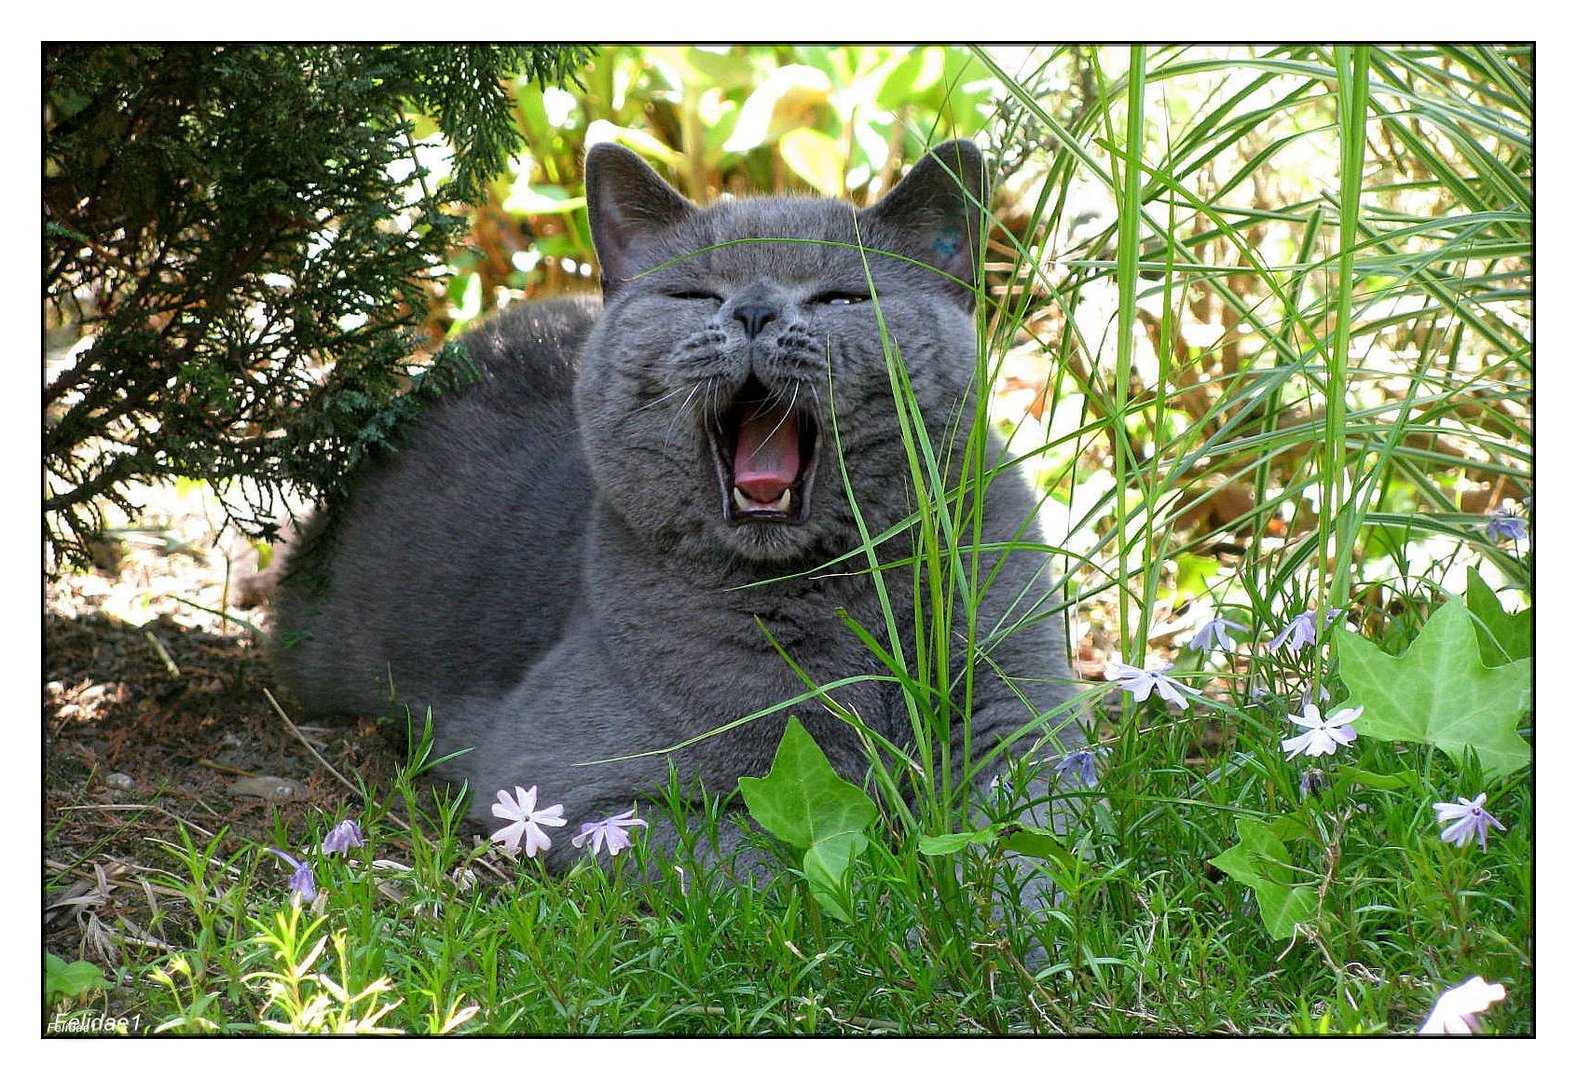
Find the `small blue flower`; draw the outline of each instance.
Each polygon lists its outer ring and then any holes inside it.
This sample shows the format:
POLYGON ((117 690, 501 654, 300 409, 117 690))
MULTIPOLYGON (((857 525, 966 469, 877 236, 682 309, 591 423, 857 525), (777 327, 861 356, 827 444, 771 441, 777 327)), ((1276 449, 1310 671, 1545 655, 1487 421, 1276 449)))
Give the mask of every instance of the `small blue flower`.
MULTIPOLYGON (((1306 645, 1314 644, 1317 638, 1315 615, 1314 611, 1305 611, 1294 618, 1270 643, 1270 649, 1278 649, 1290 636, 1292 651, 1298 651, 1306 645)), ((1327 626, 1339 617, 1340 612, 1332 611, 1326 614, 1327 626)))
POLYGON ((317 899, 318 893, 310 865, 278 849, 268 848, 268 850, 289 863, 294 871, 290 880, 290 886, 294 898, 304 903, 309 903, 317 899))
POLYGON ((1060 783, 1093 788, 1097 783, 1097 767, 1098 755, 1105 752, 1103 748, 1098 750, 1081 749, 1065 755, 1053 767, 1053 771, 1060 783))
POLYGON ((1456 803, 1443 802, 1433 804, 1437 817, 1437 823, 1445 826, 1440 835, 1443 841, 1465 847, 1476 838, 1483 850, 1487 850, 1487 836, 1490 826, 1505 831, 1505 827, 1484 809, 1486 794, 1481 792, 1472 800, 1459 797, 1456 803))
POLYGON ((1306 731, 1302 734, 1281 741, 1281 749, 1286 752, 1289 761, 1300 754, 1317 757, 1335 753, 1338 746, 1352 745, 1357 736, 1351 721, 1358 719, 1364 711, 1364 706, 1341 709, 1327 718, 1322 716, 1318 706, 1307 704, 1302 715, 1294 714, 1288 718, 1306 731))
POLYGON ((323 855, 335 854, 348 855, 351 848, 359 848, 364 846, 365 840, 358 824, 353 819, 344 819, 331 829, 322 844, 323 855))
POLYGON ((1490 539, 1498 542, 1504 540, 1525 541, 1527 537, 1526 521, 1503 509, 1492 512, 1483 530, 1490 539))
POLYGON ((1245 634, 1249 628, 1218 616, 1205 624, 1189 641, 1189 648, 1207 652, 1216 647, 1229 652, 1235 647, 1236 641, 1227 632, 1229 628, 1245 634))

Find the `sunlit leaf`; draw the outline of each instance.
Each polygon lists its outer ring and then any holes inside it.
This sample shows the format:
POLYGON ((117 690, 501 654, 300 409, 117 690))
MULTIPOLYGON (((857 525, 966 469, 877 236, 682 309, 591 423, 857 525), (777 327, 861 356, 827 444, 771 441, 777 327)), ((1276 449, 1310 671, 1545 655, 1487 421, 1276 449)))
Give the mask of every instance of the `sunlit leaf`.
POLYGON ((1488 778, 1502 777, 1529 763, 1530 745, 1515 731, 1531 702, 1531 660, 1523 659, 1490 668, 1483 665, 1473 619, 1462 601, 1453 599, 1438 607, 1404 655, 1394 657, 1346 627, 1334 627, 1334 638, 1341 665, 1340 672, 1351 693, 1349 704, 1363 705, 1365 712, 1352 724, 1361 736, 1435 745, 1459 763, 1469 749, 1474 750, 1488 778))
POLYGON ((1292 885, 1294 872, 1287 849, 1273 826, 1245 816, 1236 822, 1240 843, 1208 861, 1235 881, 1253 889, 1265 927, 1276 938, 1290 938, 1297 923, 1311 919, 1317 908, 1317 892, 1311 885, 1292 885))
POLYGON ((829 135, 811 128, 799 128, 785 134, 779 142, 779 151, 784 161, 794 172, 822 194, 829 196, 842 194, 846 161, 842 146, 829 135))
POLYGON ((1495 591, 1482 579, 1476 568, 1469 568, 1465 600, 1468 610, 1476 618, 1475 628, 1485 665, 1496 666, 1506 661, 1529 658, 1532 654, 1532 608, 1509 614, 1503 607, 1495 591))
POLYGON ((776 132, 805 123, 804 111, 811 107, 824 104, 830 95, 832 84, 827 74, 807 65, 785 65, 774 70, 768 77, 745 101, 731 137, 723 148, 727 152, 742 153, 767 143, 776 132))
POLYGON ((836 916, 849 917, 837 896, 851 866, 869 843, 863 833, 879 816, 875 804, 859 787, 840 778, 797 718, 790 718, 767 777, 740 777, 740 790, 750 815, 769 832, 793 846, 805 850, 804 869, 814 897, 836 916))

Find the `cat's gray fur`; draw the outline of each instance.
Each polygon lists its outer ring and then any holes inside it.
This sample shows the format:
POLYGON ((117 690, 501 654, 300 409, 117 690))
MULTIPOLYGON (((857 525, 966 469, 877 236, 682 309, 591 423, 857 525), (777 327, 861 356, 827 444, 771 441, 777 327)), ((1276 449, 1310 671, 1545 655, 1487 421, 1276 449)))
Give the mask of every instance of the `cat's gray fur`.
MULTIPOLYGON (((939 454, 957 466, 968 421, 977 346, 971 299, 982 164, 974 145, 957 141, 934 149, 879 205, 857 213, 840 201, 805 198, 742 199, 696 209, 623 148, 599 145, 587 157, 588 210, 603 271, 604 304, 585 299, 516 306, 465 337, 481 380, 427 410, 404 451, 366 470, 324 547, 332 556, 320 574, 292 573, 280 601, 277 667, 300 703, 315 713, 389 714, 391 688, 400 702, 432 709, 439 753, 474 746, 443 773, 472 785, 472 819, 490 831, 503 823, 485 816, 494 791, 537 784, 543 803, 563 803, 572 824, 620 812, 667 780, 669 758, 642 757, 599 765, 577 764, 669 747, 804 693, 806 687, 762 631, 822 684, 884 670, 841 620, 841 611, 886 641, 883 616, 864 555, 814 572, 861 543, 850 493, 873 536, 911 515, 915 502, 875 312, 866 270, 939 454), (807 520, 726 520, 728 449, 715 455, 708 436, 747 385, 814 417, 800 437, 801 476, 789 516, 808 498, 807 520), (786 238, 824 243, 730 242, 746 238, 786 238), (839 443, 853 493, 839 473, 839 443)), ((977 619, 990 660, 975 664, 972 747, 977 756, 1071 696, 1065 644, 1042 554, 1023 550, 1005 558, 977 619)), ((801 718, 838 771, 858 782, 868 765, 854 732, 811 701, 673 753, 679 774, 727 794, 741 775, 765 775, 790 710, 801 718)), ((899 688, 892 681, 860 681, 832 692, 868 726, 902 745, 910 726, 899 688)), ((1035 506, 1022 479, 1002 474, 990 485, 984 508, 984 543, 1020 539, 1035 506)), ((900 629, 914 627, 912 570, 903 565, 885 578, 900 629)), ((885 562, 903 558, 911 542, 904 532, 880 549, 885 562)), ((577 854, 568 843, 554 843, 550 863, 577 854)), ((960 627, 952 671, 963 671, 960 627)), ((1003 556, 985 552, 982 572, 1003 556)))

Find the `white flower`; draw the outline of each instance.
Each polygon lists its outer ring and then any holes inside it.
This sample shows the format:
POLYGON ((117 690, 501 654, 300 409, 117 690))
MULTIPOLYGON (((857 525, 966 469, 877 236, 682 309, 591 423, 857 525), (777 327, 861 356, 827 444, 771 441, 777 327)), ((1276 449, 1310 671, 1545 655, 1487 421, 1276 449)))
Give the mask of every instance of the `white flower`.
POLYGON ((491 839, 504 847, 506 851, 515 852, 523 846, 527 857, 534 857, 539 850, 551 848, 551 841, 541 826, 558 827, 566 825, 562 803, 536 810, 537 786, 527 790, 516 786, 514 798, 506 791, 500 790, 497 794, 498 801, 492 807, 493 816, 509 820, 513 823, 492 834, 491 839))
POLYGON ((1124 690, 1133 693, 1136 701, 1145 701, 1154 689, 1162 699, 1185 708, 1188 702, 1182 692, 1184 688, 1180 682, 1165 674, 1173 665, 1169 663, 1154 669, 1144 669, 1115 661, 1107 669, 1108 678, 1117 681, 1124 690))
POLYGON ((1295 714, 1289 717, 1292 722, 1308 730, 1303 734, 1283 740, 1281 746, 1289 761, 1300 753, 1310 757, 1318 757, 1334 753, 1338 746, 1350 745, 1358 737, 1350 723, 1362 714, 1363 706, 1339 710, 1327 719, 1322 719, 1318 706, 1311 702, 1305 705, 1303 716, 1295 714))
POLYGON ((1505 999, 1505 988, 1500 984, 1486 983, 1482 977, 1476 975, 1465 982, 1442 993, 1418 1034, 1473 1034, 1481 1030, 1476 1014, 1485 1010, 1492 1004, 1505 999))

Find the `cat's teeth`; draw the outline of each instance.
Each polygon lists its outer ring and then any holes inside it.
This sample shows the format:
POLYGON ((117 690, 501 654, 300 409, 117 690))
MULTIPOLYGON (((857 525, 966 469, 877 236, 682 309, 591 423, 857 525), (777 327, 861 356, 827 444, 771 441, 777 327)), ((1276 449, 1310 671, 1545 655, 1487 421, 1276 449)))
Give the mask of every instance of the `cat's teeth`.
POLYGON ((732 490, 733 501, 739 510, 747 512, 758 512, 764 510, 769 510, 785 514, 789 512, 793 495, 792 489, 786 488, 776 501, 765 506, 750 499, 741 490, 736 485, 732 490))

